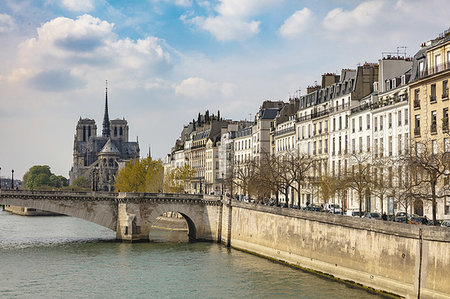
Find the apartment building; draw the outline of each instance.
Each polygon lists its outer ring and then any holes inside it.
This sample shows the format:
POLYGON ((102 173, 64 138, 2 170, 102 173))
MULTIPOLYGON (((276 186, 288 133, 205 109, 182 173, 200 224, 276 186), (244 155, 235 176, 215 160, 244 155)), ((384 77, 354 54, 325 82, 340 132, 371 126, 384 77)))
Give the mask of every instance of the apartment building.
MULTIPOLYGON (((447 30, 437 38, 424 44, 414 57, 411 79, 409 83, 409 94, 411 95, 410 110, 410 129, 412 133, 412 140, 414 149, 416 153, 420 154, 424 152, 436 154, 450 151, 448 112, 450 107, 449 94, 450 64, 450 31, 447 30)), ((437 219, 450 219, 450 198, 445 198, 437 203, 437 219)), ((424 214, 429 216, 432 212, 432 208, 430 202, 424 202, 424 214)), ((444 184, 448 185, 448 176, 447 176, 438 181, 438 188, 442 188, 444 184)))

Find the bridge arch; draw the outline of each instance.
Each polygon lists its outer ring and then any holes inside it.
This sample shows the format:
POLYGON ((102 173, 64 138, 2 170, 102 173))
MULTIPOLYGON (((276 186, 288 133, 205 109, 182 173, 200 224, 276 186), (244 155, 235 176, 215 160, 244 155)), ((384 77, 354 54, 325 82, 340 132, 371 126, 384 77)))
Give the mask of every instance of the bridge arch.
POLYGON ((158 217, 163 215, 169 212, 175 212, 179 213, 183 217, 187 224, 189 241, 192 242, 198 239, 197 231, 199 226, 203 223, 201 215, 202 216, 198 209, 198 206, 193 205, 188 203, 170 202, 163 202, 161 203, 153 203, 154 207, 147 215, 141 215, 143 224, 145 227, 145 231, 150 231, 152 225, 156 222, 158 217))

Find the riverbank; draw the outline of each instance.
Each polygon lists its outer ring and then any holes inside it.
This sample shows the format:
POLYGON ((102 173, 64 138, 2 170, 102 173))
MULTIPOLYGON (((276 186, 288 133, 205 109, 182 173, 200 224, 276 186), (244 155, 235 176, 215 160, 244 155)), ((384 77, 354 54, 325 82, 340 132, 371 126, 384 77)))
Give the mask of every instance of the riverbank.
POLYGON ((234 248, 345 282, 349 282, 368 289, 381 292, 389 296, 396 295, 409 298, 450 298, 450 259, 448 255, 450 251, 450 230, 438 227, 417 226, 335 215, 241 203, 233 201, 231 206, 225 207, 222 219, 226 219, 222 227, 222 242, 234 248))

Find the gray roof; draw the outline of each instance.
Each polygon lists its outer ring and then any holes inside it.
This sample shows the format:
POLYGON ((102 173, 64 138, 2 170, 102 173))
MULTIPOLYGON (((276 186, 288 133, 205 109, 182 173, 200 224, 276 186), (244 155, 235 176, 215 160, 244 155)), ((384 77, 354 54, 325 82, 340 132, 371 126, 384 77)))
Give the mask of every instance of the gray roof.
POLYGON ((266 109, 262 109, 262 111, 260 119, 273 119, 277 116, 278 112, 281 109, 277 108, 264 108, 266 109))
POLYGON ((120 155, 120 151, 117 148, 111 141, 111 139, 108 139, 108 140, 100 152, 99 155, 105 154, 109 154, 120 155))

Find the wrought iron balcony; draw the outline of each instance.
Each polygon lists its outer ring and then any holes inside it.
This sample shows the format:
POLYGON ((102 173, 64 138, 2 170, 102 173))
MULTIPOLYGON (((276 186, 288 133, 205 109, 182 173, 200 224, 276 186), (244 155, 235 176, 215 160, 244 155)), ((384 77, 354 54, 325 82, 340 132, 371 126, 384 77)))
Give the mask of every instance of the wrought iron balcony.
POLYGON ((415 127, 414 130, 414 135, 416 136, 420 136, 421 135, 420 131, 420 127, 415 127))
POLYGON ((437 132, 437 126, 436 122, 433 122, 431 125, 430 129, 432 134, 436 134, 437 132))

